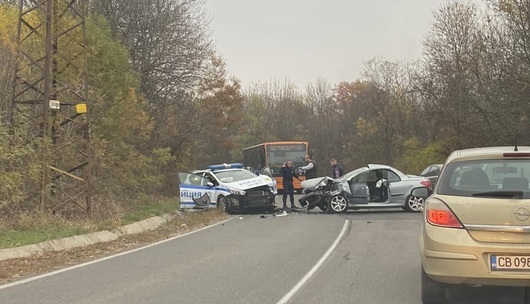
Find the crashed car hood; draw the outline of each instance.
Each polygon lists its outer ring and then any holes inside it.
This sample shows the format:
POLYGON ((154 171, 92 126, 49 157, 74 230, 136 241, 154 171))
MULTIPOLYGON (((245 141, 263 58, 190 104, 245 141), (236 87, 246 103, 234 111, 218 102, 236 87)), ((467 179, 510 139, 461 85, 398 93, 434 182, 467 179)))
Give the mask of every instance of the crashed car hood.
POLYGON ((325 186, 328 182, 329 181, 334 181, 336 180, 330 177, 317 177, 319 178, 315 178, 307 180, 301 182, 301 186, 305 189, 310 190, 314 190, 320 186, 325 186))
POLYGON ((269 186, 269 182, 268 184, 262 177, 255 177, 257 178, 253 178, 235 182, 227 183, 223 183, 226 187, 238 190, 245 190, 257 187, 264 186, 269 186))

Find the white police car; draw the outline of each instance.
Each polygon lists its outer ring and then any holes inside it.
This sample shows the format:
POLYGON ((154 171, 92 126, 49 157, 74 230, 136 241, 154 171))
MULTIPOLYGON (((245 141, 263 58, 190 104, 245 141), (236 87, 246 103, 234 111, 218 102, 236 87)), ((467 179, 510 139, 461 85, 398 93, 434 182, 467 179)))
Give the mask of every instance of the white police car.
POLYGON ((212 208, 217 207, 229 212, 240 210, 264 209, 270 211, 275 210, 275 196, 277 193, 277 187, 275 179, 270 175, 270 171, 267 167, 258 175, 244 168, 243 164, 237 163, 212 165, 205 170, 196 170, 189 173, 179 173, 180 183, 180 203, 181 209, 212 208))

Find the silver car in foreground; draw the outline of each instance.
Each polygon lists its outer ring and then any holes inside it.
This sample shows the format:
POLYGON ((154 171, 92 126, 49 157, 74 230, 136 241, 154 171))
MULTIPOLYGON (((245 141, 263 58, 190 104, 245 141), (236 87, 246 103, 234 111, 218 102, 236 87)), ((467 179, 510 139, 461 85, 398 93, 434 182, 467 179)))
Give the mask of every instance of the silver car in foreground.
POLYGON ((388 165, 371 164, 352 171, 337 179, 329 177, 321 177, 303 181, 302 185, 305 195, 299 200, 303 206, 308 204, 309 208, 317 206, 321 209, 333 213, 345 212, 349 209, 400 207, 409 212, 422 212, 425 199, 432 193, 431 183, 427 178, 414 175, 408 175, 388 165))

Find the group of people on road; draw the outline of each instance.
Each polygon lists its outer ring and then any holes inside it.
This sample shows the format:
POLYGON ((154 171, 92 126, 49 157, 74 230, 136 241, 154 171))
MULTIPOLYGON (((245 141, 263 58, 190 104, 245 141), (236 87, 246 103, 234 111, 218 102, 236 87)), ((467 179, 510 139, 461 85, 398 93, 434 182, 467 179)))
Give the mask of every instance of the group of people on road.
MULTIPOLYGON (((293 165, 292 160, 289 160, 283 164, 280 170, 283 180, 283 194, 282 198, 283 204, 283 209, 287 211, 287 197, 289 197, 291 209, 298 209, 294 203, 294 178, 300 180, 300 175, 296 171, 293 165)), ((311 154, 307 154, 304 158, 306 165, 299 168, 299 171, 305 173, 306 180, 318 177, 317 176, 317 165, 313 158, 311 154)), ((332 168, 332 178, 339 178, 344 174, 343 169, 338 163, 336 159, 334 157, 329 161, 332 168)), ((302 206, 303 208, 308 206, 302 206)))

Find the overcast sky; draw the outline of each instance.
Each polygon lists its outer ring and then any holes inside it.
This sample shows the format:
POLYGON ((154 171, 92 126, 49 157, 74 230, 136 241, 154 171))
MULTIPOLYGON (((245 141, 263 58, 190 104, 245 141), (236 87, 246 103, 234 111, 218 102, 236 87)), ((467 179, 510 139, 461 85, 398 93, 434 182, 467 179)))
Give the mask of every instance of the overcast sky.
POLYGON ((320 76, 332 84, 359 79, 365 62, 375 57, 381 57, 390 61, 407 61, 420 58, 422 51, 422 41, 429 30, 433 11, 438 9, 447 1, 441 0, 206 0, 206 10, 211 19, 211 27, 216 48, 226 61, 229 73, 241 80, 244 86, 252 82, 263 82, 288 79, 300 88, 304 88, 308 83, 316 81, 320 76))

